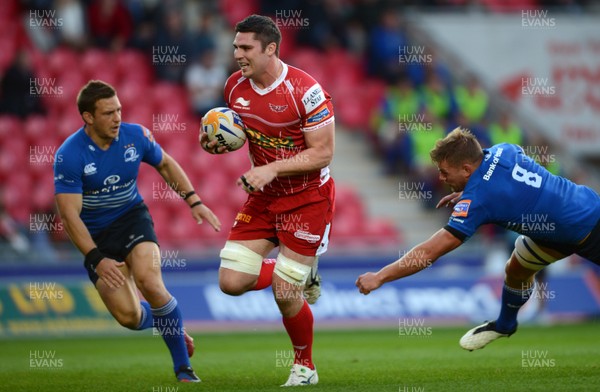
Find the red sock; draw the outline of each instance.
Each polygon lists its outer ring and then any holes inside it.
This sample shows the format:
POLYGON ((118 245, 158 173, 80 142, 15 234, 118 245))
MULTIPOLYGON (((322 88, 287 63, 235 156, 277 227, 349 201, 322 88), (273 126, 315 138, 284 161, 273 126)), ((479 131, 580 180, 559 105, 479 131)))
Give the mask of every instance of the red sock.
POLYGON ((271 285, 273 272, 276 264, 276 259, 263 259, 261 268, 257 282, 253 290, 261 290, 271 285))
POLYGON ((313 327, 313 314, 308 304, 305 300, 304 303, 298 314, 290 318, 283 318, 283 323, 290 338, 294 349, 294 363, 309 367, 309 368, 314 370, 314 365, 312 361, 313 327))

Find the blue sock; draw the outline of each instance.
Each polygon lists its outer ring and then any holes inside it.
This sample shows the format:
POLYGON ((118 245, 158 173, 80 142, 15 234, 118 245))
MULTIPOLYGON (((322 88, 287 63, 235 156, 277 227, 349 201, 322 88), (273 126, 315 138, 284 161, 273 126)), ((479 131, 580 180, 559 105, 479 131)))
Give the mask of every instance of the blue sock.
POLYGON ((190 366, 190 363, 184 338, 183 324, 182 315, 177 304, 177 301, 173 296, 168 303, 161 307, 156 309, 151 309, 154 316, 152 326, 155 327, 163 338, 171 354, 175 372, 183 365, 190 366))
POLYGON ((533 285, 528 289, 523 290, 511 288, 504 284, 503 288, 501 309, 500 314, 496 322, 496 329, 498 332, 507 333, 514 331, 517 327, 517 314, 521 307, 527 302, 533 291, 533 285))
POLYGON ((153 316, 151 310, 150 304, 146 302, 140 302, 141 306, 141 317, 137 330, 142 330, 150 328, 153 326, 153 316))

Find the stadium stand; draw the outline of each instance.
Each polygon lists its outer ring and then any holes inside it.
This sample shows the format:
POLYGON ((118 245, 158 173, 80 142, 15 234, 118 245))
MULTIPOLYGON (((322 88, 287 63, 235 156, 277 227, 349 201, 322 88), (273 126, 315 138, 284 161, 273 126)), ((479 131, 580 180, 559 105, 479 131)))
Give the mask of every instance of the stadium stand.
MULTIPOLYGON (((0 115, 0 177, 2 181, 2 197, 8 213, 24 230, 35 211, 52 211, 53 204, 52 166, 50 162, 56 149, 64 139, 82 125, 74 103, 77 91, 90 78, 106 80, 115 86, 124 107, 124 121, 141 123, 153 131, 158 142, 184 166, 194 184, 198 185, 206 201, 221 218, 223 222, 230 222, 245 197, 235 186, 235 179, 249 164, 245 153, 232 154, 225 158, 208 156, 195 149, 199 118, 192 113, 184 87, 176 83, 158 80, 150 55, 134 48, 124 48, 115 52, 104 48, 106 40, 79 51, 66 45, 59 45, 47 52, 40 51, 32 40, 28 40, 27 47, 33 58, 33 77, 53 83, 59 88, 56 94, 40 94, 47 114, 32 114, 21 119, 7 114, 0 115), (39 159, 34 156, 46 154, 40 164, 26 162, 24 158, 39 159), (27 196, 34 183, 36 197, 27 196), (178 129, 174 131, 170 122, 177 122, 178 129), (217 165, 223 167, 222 171, 212 170, 217 165)), ((179 208, 178 200, 164 191, 159 194, 151 188, 158 187, 162 180, 151 170, 145 170, 138 186, 153 214, 159 237, 165 244, 179 245, 189 243, 202 247, 225 239, 227 232, 215 233, 203 225, 199 230, 185 209, 179 208)), ((364 242, 393 243, 399 239, 399 232, 390 221, 375 220, 365 215, 362 200, 352 188, 346 188, 337 195, 340 223, 333 236, 346 244, 359 245, 364 242)), ((322 55, 308 48, 295 53, 290 63, 309 69, 316 78, 322 80, 333 94, 351 96, 350 92, 364 76, 359 61, 344 51, 331 52, 325 64, 317 60, 322 55)), ((13 22, 28 12, 15 1, 9 1, 10 7, 3 9, 0 22, 5 32, 0 39, 1 52, 0 67, 5 70, 16 57, 16 36, 24 36, 23 26, 13 22)), ((354 95, 351 99, 339 100, 339 121, 349 127, 359 129, 365 125, 363 97, 354 95)), ((256 9, 249 1, 247 10, 240 11, 238 5, 225 1, 220 4, 223 9, 245 14, 256 9)), ((225 12, 230 23, 238 18, 234 12, 225 12)), ((365 90, 365 94, 372 94, 373 88, 365 90)))

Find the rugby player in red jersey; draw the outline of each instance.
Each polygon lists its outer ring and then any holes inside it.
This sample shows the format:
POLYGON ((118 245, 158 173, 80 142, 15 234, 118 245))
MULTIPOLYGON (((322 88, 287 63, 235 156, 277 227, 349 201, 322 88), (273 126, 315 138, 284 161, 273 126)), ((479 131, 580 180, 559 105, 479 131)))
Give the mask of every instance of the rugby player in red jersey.
MULTIPOLYGON (((312 360, 313 316, 307 301, 314 302, 320 293, 317 278, 310 270, 316 266, 318 257, 326 251, 334 209, 335 187, 328 168, 334 153, 334 115, 330 97, 310 75, 281 61, 279 57, 281 34, 273 20, 264 16, 252 15, 235 25, 236 34, 233 43, 235 60, 241 69, 229 77, 225 85, 224 96, 227 105, 241 116, 246 126, 252 168, 239 178, 238 183, 250 195, 236 218, 228 239, 220 254, 221 260, 219 281, 222 291, 230 295, 240 295, 251 290, 258 290, 272 285, 275 300, 283 317, 283 323, 293 345, 294 361, 288 380, 283 386, 309 385, 318 383, 318 376, 312 360), (278 245, 279 252, 275 263, 263 259, 278 245)), ((225 149, 209 141, 205 133, 200 134, 202 148, 211 153, 222 153, 225 149)))

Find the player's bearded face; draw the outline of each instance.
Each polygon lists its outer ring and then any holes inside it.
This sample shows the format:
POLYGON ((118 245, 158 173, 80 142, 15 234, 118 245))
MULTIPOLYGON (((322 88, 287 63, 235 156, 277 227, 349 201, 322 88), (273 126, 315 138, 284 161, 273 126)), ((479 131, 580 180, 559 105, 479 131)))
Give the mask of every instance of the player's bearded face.
POLYGON ((101 99, 96 102, 96 108, 92 118, 92 123, 90 127, 101 139, 115 139, 118 135, 121 122, 121 105, 116 95, 110 98, 101 99))

